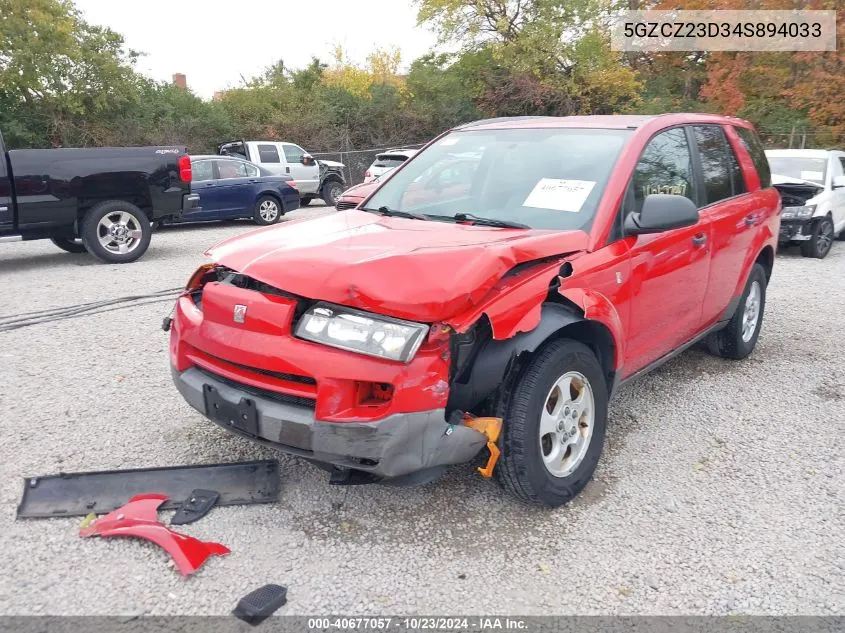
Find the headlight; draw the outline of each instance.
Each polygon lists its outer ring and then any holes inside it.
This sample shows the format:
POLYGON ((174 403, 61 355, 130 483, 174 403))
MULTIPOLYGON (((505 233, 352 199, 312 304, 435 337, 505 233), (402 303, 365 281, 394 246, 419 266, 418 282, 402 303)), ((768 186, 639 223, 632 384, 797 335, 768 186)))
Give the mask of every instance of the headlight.
POLYGON ((784 207, 782 211, 782 219, 791 219, 800 220, 807 219, 813 216, 813 215, 817 206, 813 205, 807 206, 796 206, 784 207))
POLYGON ((299 338, 359 353, 408 363, 412 359, 425 338, 429 328, 427 325, 372 314, 339 306, 323 303, 319 303, 307 311, 300 320, 296 328, 295 335, 299 338))

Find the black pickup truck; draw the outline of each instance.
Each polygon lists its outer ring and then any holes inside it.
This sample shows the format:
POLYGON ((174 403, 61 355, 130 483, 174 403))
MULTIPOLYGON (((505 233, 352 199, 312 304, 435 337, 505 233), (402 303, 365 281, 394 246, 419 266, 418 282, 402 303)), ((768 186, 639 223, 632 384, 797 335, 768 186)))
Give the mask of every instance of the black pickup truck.
POLYGON ((64 149, 28 149, 7 151, 0 133, 0 243, 24 240, 51 239, 58 248, 74 253, 87 252, 109 263, 126 263, 140 258, 149 246, 152 232, 151 223, 163 219, 178 217, 184 212, 199 210, 199 195, 191 192, 191 163, 185 147, 70 148, 64 149))

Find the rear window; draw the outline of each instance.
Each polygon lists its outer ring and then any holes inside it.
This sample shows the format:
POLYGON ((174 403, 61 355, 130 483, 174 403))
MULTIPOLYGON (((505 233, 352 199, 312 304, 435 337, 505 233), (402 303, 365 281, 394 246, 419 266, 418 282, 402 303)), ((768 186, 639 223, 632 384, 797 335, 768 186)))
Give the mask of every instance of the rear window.
POLYGON ((377 156, 373 166, 381 168, 394 168, 402 164, 407 160, 407 156, 396 154, 383 154, 377 156))
POLYGON ((735 127, 736 131, 750 155, 760 178, 762 188, 767 188, 771 186, 771 172, 768 160, 761 143, 757 135, 753 130, 742 127, 735 127))

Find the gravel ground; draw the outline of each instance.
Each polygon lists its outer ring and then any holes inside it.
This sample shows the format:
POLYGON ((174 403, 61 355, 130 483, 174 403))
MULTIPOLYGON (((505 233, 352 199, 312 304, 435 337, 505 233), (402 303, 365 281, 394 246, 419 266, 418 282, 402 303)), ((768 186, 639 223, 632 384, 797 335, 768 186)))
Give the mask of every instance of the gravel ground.
MULTIPOLYGON (((273 453, 225 433, 186 406, 170 382, 166 335, 159 326, 171 305, 160 303, 0 333, 2 388, 0 392, 0 542, 4 556, 0 576, 0 614, 224 614, 251 589, 271 581, 289 586, 287 614, 412 614, 845 614, 845 461, 841 450, 845 429, 845 363, 842 328, 845 305, 845 244, 837 243, 826 261, 806 260, 791 251, 778 256, 757 352, 744 362, 724 362, 694 349, 621 391, 611 406, 608 444, 595 480, 575 502, 554 512, 522 506, 462 465, 437 482, 420 488, 328 487, 326 474, 297 459, 282 456, 282 491, 277 505, 219 508, 183 532, 230 546, 231 556, 211 559, 195 576, 183 581, 158 547, 133 539, 79 539, 79 519, 14 521, 23 477, 56 472, 173 465, 273 457, 273 453)), ((141 262, 120 266, 99 265, 87 256, 65 254, 46 241, 1 245, 3 315, 181 286, 213 242, 251 229, 251 224, 238 224, 162 230, 141 262)), ((310 207, 293 215, 322 213, 310 207)))

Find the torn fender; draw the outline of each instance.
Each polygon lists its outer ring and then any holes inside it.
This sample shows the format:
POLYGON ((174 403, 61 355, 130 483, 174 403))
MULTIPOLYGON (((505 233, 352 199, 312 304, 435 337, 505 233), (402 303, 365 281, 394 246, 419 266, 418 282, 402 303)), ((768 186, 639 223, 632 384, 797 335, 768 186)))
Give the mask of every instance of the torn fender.
POLYGON ((108 537, 133 536, 150 541, 163 548, 172 558, 183 576, 191 574, 198 570, 211 555, 227 555, 231 551, 221 544, 214 542, 204 542, 194 538, 171 530, 157 520, 157 508, 168 499, 167 495, 151 493, 133 496, 127 504, 98 519, 88 526, 80 530, 80 537, 85 538, 95 536, 108 537))
POLYGON ((495 391, 502 384, 515 359, 523 353, 532 353, 546 340, 562 328, 585 319, 572 307, 559 304, 545 303, 540 306, 540 318, 536 327, 528 332, 523 332, 505 340, 488 340, 484 345, 473 362, 471 370, 467 375, 460 375, 452 382, 447 409, 471 410, 495 391))
POLYGON ((605 326, 612 336, 614 345, 613 368, 617 372, 621 367, 625 358, 624 353, 625 344, 624 328, 618 312, 612 302, 602 294, 588 289, 578 287, 568 288, 564 285, 557 291, 564 297, 580 308, 585 320, 597 322, 605 326))
POLYGON ((528 332, 537 327, 541 320, 541 308, 548 295, 550 285, 560 273, 560 269, 567 256, 562 256, 554 261, 538 263, 517 273, 508 275, 499 281, 478 304, 471 309, 447 321, 448 325, 458 332, 465 332, 485 314, 488 319, 492 329, 493 338, 497 340, 509 339, 521 332, 528 332))

